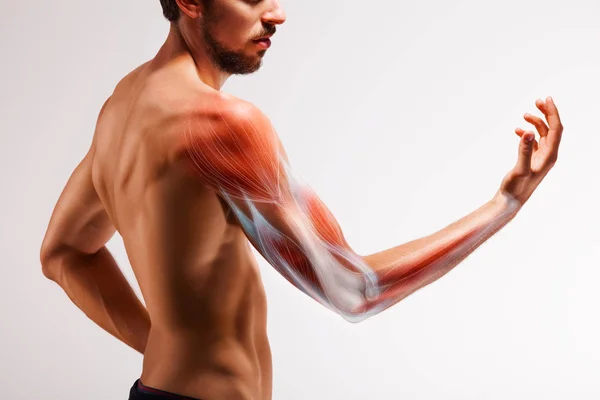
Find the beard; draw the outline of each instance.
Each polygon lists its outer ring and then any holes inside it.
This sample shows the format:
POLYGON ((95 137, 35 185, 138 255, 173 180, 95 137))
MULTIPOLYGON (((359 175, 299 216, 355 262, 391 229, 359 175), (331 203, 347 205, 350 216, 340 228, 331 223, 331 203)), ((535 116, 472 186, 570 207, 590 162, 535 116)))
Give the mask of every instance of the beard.
POLYGON ((245 54, 243 50, 233 50, 228 48, 216 39, 215 35, 212 34, 211 27, 216 26, 209 18, 205 18, 205 22, 201 28, 207 53, 211 61, 216 67, 225 72, 231 74, 250 74, 257 71, 262 65, 262 57, 267 50, 260 50, 257 56, 252 56, 245 54))

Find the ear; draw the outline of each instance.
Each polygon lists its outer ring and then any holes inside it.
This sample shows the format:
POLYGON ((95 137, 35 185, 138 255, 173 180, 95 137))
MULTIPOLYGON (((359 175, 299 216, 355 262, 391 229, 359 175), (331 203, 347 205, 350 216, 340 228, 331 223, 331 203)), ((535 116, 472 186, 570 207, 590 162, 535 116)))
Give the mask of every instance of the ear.
POLYGON ((176 2, 182 12, 192 19, 196 19, 204 13, 204 7, 203 0, 176 0, 176 2))

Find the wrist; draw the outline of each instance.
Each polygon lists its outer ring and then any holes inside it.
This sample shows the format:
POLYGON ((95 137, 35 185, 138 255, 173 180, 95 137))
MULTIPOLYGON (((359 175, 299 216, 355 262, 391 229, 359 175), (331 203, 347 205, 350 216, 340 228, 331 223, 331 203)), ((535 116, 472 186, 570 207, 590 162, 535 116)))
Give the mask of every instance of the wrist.
POLYGON ((523 205, 520 201, 510 194, 502 190, 498 190, 490 202, 494 208, 510 214, 516 215, 519 212, 523 205))

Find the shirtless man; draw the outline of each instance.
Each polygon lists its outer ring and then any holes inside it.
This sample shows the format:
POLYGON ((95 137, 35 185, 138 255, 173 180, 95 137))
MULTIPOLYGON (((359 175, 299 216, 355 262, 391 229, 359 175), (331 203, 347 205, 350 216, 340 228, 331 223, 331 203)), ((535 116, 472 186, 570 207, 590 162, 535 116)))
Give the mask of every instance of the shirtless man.
POLYGON ((525 120, 534 125, 538 133, 516 129, 519 140, 518 159, 490 201, 468 215, 432 235, 368 256, 359 256, 348 245, 334 217, 311 189, 294 175, 285 152, 268 118, 251 104, 219 91, 230 74, 247 74, 257 70, 270 42, 256 39, 272 35, 286 18, 278 0, 161 0, 164 14, 171 22, 170 34, 156 56, 127 75, 117 86, 100 111, 90 150, 70 177, 52 215, 40 253, 43 275, 59 284, 73 302, 99 326, 144 355, 142 375, 131 388, 130 399, 167 398, 268 400, 272 397, 271 355, 266 328, 267 308, 258 266, 251 249, 253 245, 286 280, 322 305, 351 322, 359 322, 382 311, 447 273, 514 217, 556 161, 563 128, 553 99, 535 101, 545 119, 525 113, 525 120), (119 231, 147 307, 139 301, 104 244, 119 231))

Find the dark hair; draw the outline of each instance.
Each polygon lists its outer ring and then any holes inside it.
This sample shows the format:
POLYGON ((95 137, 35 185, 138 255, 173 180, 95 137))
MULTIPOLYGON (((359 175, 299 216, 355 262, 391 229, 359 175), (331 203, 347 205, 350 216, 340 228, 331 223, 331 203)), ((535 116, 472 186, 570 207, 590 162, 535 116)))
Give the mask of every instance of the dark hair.
POLYGON ((165 18, 171 22, 175 22, 179 19, 180 11, 178 6, 175 0, 160 0, 161 5, 163 10, 163 14, 165 18))

